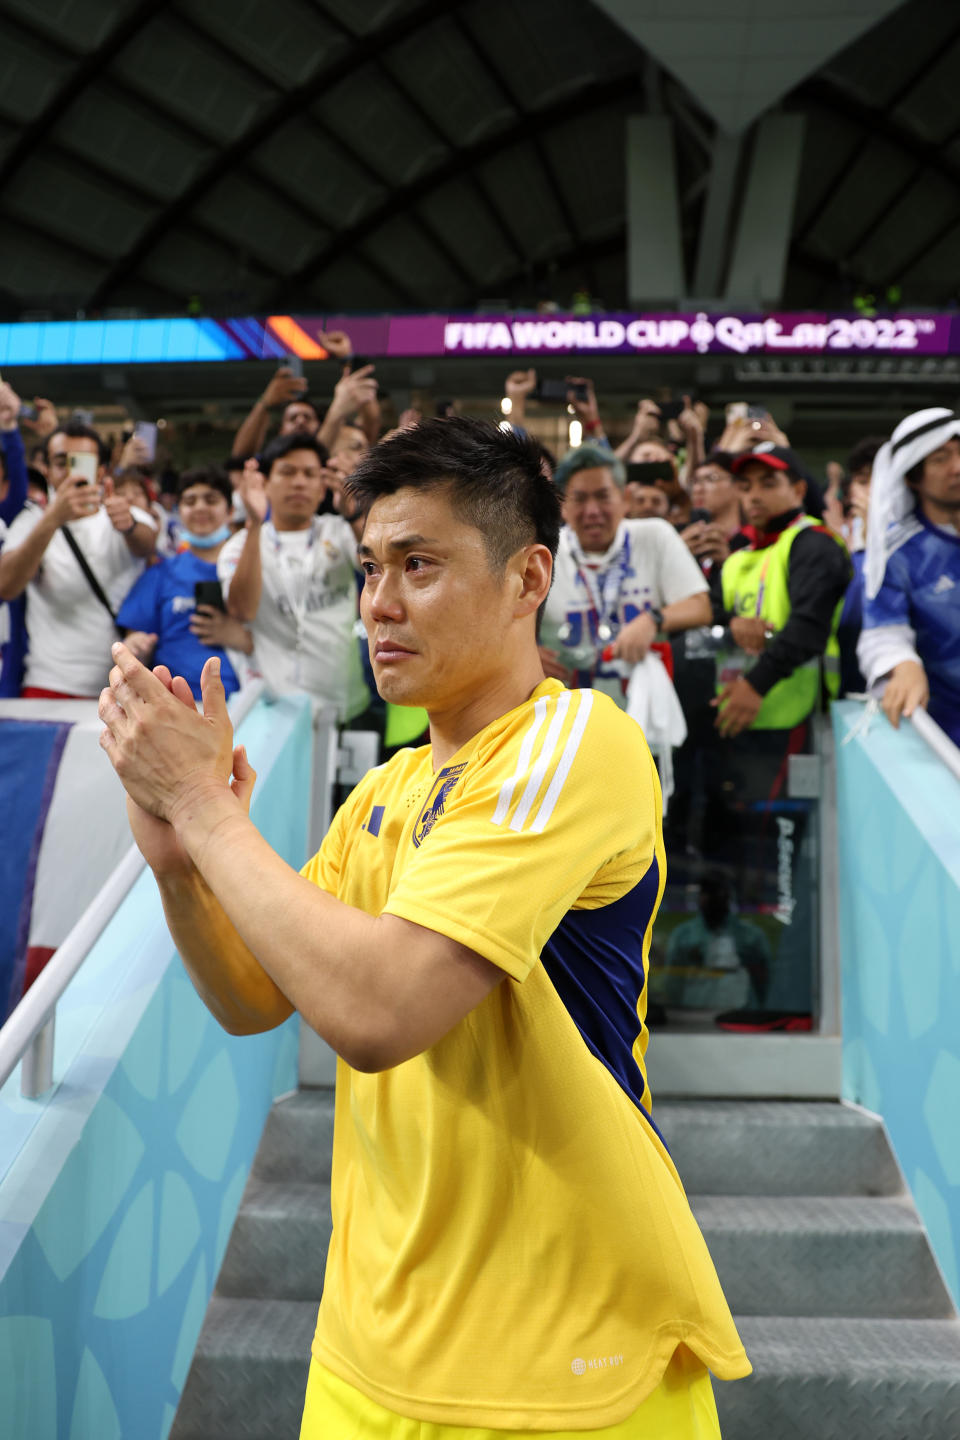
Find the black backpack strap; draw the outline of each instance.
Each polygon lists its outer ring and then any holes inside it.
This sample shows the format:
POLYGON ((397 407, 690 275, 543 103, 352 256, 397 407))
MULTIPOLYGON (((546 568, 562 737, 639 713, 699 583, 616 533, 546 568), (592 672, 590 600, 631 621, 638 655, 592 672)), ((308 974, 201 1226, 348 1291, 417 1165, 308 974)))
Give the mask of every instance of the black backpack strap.
POLYGON ((80 547, 67 525, 62 525, 61 530, 67 543, 74 555, 94 595, 107 611, 116 626, 116 614, 80 547))

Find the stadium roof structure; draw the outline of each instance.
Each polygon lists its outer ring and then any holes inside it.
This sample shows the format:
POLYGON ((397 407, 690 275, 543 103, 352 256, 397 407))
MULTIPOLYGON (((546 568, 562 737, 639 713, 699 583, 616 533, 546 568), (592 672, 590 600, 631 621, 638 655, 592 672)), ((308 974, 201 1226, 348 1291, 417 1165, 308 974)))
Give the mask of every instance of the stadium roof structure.
POLYGON ((756 108, 805 117, 782 300, 785 308, 843 308, 864 288, 882 297, 898 286, 905 306, 949 306, 959 295, 955 255, 960 232, 960 12, 944 0, 766 0, 720 0, 715 4, 646 0, 230 0, 0 0, 0 316, 102 314, 250 313, 403 310, 472 310, 490 299, 518 307, 587 291, 612 308, 627 302, 626 133, 629 116, 662 115, 672 124, 684 264, 692 275, 720 137, 738 135, 740 164, 747 164, 756 108))

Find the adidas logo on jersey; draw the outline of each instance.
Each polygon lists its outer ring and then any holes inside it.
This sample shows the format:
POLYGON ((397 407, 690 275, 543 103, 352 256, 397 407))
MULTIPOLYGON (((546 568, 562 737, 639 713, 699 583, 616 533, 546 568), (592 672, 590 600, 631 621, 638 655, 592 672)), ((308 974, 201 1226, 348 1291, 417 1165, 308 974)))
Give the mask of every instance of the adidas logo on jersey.
POLYGON ((933 588, 933 594, 940 594, 955 588, 955 582, 949 575, 942 574, 933 588))

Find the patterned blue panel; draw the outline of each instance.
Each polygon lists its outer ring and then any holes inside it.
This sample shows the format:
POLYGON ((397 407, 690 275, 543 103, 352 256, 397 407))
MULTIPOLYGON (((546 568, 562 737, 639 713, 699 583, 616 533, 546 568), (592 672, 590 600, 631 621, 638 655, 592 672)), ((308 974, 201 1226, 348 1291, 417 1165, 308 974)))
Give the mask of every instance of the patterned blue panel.
MULTIPOLYGON (((269 1105, 297 1084, 297 1018, 262 1036, 235 1038, 222 1031, 198 999, 167 937, 150 877, 134 887, 66 994, 63 1031, 72 1034, 65 1061, 54 1064, 61 1090, 32 1106, 36 1119, 26 1141, 10 1126, 18 1154, 4 1154, 4 1130, 0 1130, 0 1298, 0 1438, 12 1440, 166 1440, 269 1105), (51 1173, 50 1154, 62 1154, 51 1173)), ((260 776, 252 814, 263 834, 293 866, 303 864, 306 847, 311 728, 308 704, 293 700, 255 709, 240 733, 260 776)), ((0 1114, 19 1115, 25 1104, 4 1091, 0 1114)))
POLYGON ((960 943, 960 785, 907 724, 895 733, 882 716, 864 734, 850 731, 863 714, 860 706, 847 701, 834 707, 838 768, 844 1095, 882 1116, 954 1301, 960 1301, 957 1259, 960 1249, 960 1128, 956 1120, 960 1078, 960 943))

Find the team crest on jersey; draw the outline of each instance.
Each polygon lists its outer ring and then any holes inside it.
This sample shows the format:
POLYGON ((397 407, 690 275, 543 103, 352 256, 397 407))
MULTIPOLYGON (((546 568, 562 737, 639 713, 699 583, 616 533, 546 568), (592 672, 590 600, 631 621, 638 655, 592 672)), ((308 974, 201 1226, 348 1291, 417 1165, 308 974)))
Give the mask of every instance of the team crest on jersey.
POLYGON ((457 780, 466 767, 467 761, 456 765, 444 767, 438 774, 417 819, 413 833, 413 845, 418 848, 430 833, 436 822, 443 814, 447 799, 457 780))

